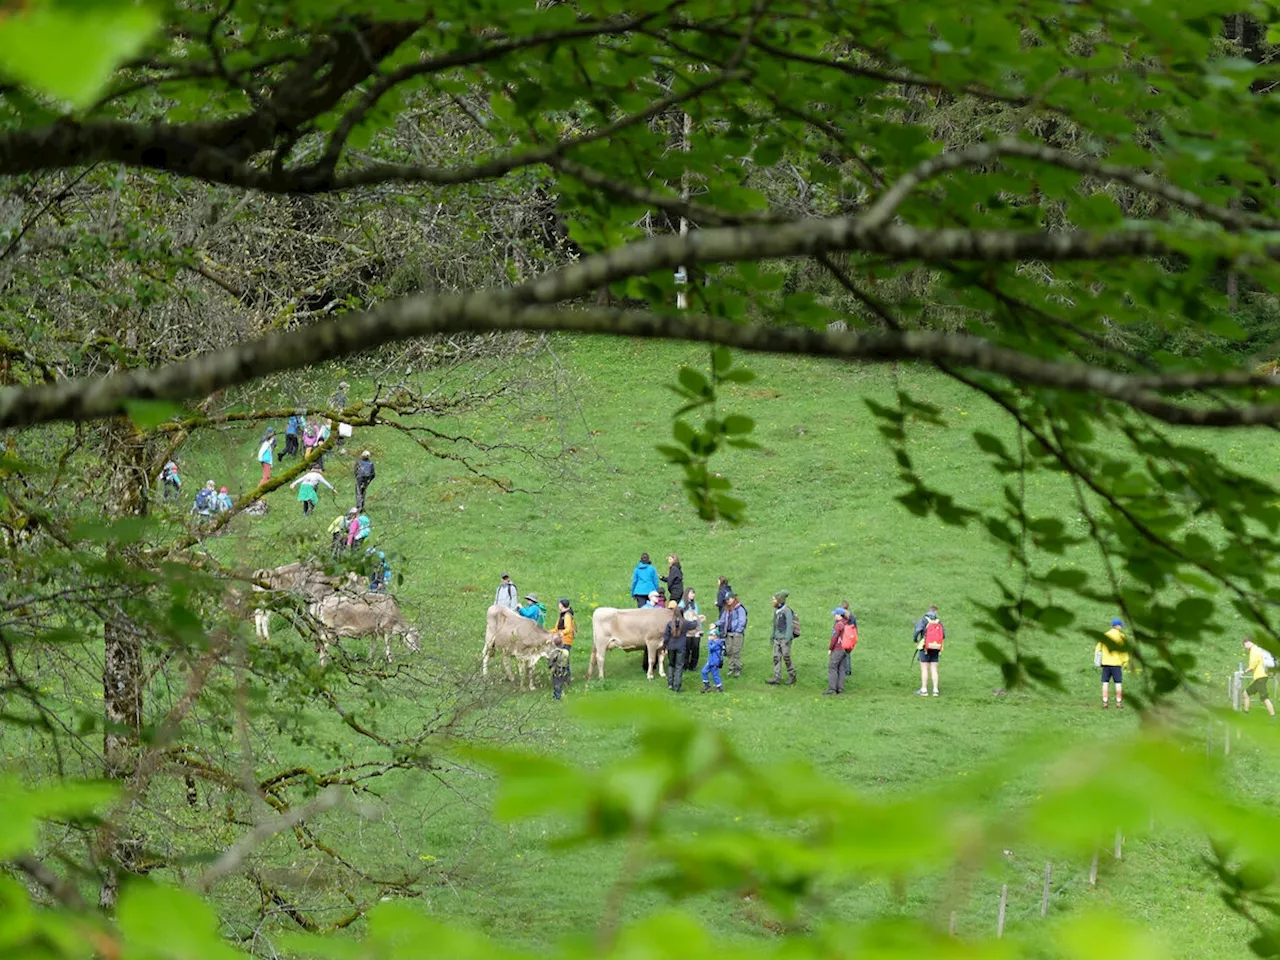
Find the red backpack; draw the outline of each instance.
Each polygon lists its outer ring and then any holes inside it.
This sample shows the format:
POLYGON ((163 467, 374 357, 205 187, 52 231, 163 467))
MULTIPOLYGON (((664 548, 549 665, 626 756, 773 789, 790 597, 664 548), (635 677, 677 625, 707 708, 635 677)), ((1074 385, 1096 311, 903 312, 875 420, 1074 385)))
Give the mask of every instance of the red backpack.
POLYGON ((944 629, 939 619, 932 619, 926 623, 924 634, 924 649, 930 651, 939 651, 943 649, 944 641, 944 629))
POLYGON ((843 649, 848 652, 853 650, 856 646, 858 641, 858 632, 856 624, 850 623, 844 627, 840 640, 840 644, 843 649))

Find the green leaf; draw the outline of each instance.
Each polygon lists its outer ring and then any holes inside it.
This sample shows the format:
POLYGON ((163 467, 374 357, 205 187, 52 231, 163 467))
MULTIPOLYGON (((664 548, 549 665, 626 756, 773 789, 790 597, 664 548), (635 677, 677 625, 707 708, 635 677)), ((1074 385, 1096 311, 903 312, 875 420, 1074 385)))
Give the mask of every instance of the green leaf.
POLYGON ((218 933, 218 919, 209 906, 194 893, 146 881, 134 880, 126 886, 120 897, 117 916, 119 928, 129 946, 144 953, 174 960, 243 960, 243 955, 226 944, 218 933))
POLYGON ((127 3, 82 6, 47 2, 34 3, 0 19, 0 71, 27 86, 78 107, 88 106, 101 94, 117 65, 138 53, 159 26, 159 13, 150 7, 127 3))

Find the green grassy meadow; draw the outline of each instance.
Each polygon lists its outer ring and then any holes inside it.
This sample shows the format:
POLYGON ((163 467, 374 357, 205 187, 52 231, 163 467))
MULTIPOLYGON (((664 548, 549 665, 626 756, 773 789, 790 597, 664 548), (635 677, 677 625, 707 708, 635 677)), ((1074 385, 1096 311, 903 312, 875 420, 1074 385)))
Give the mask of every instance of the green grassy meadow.
MULTIPOLYGON (((428 457, 403 433, 358 429, 351 450, 372 449, 379 473, 367 501, 377 543, 405 579, 394 591, 421 628, 427 652, 463 671, 478 670, 486 611, 503 570, 553 608, 556 595, 573 597, 580 623, 569 702, 554 704, 544 664, 534 694, 510 691, 486 709, 518 726, 522 743, 591 766, 632 750, 629 734, 576 717, 573 701, 621 696, 671 697, 662 681, 645 682, 635 654, 610 653, 607 680, 584 687, 593 605, 628 606, 631 570, 643 550, 664 570, 666 554, 676 552, 705 612, 712 611, 717 574, 725 574, 750 611, 745 674, 723 697, 699 696, 697 678, 689 675, 679 704, 701 722, 728 730, 750 760, 782 769, 799 760, 872 795, 961 781, 1007 751, 1042 736, 1054 743, 1106 743, 1139 723, 1135 710, 1101 712, 1092 649, 1113 611, 1081 608, 1078 634, 1070 642, 1029 634, 1021 640, 1062 673, 1068 690, 995 693, 1000 673, 975 653, 977 603, 998 598, 995 577, 1014 575, 1004 550, 978 528, 957 528, 914 517, 894 500, 903 484, 863 398, 891 404, 900 386, 941 407, 950 427, 912 426, 910 451, 926 478, 968 506, 989 507, 1002 501, 1001 481, 971 440, 975 428, 1012 438, 1010 426, 988 402, 936 374, 771 357, 743 357, 759 378, 728 390, 726 406, 755 418, 760 451, 727 451, 718 465, 749 505, 745 526, 705 525, 694 516, 674 470, 652 448, 667 439, 676 398, 666 387, 681 364, 706 366, 706 350, 686 345, 583 338, 554 341, 565 375, 552 417, 534 396, 503 412, 432 420, 433 429, 496 443, 525 443, 556 459, 544 464, 510 457, 495 470, 529 492, 502 493, 452 460, 428 457), (769 597, 785 587, 805 629, 793 649, 800 682, 793 688, 769 688, 769 597), (938 699, 913 697, 920 674, 911 659, 910 627, 932 602, 949 628, 938 699), (830 609, 849 599, 861 625, 848 696, 824 698, 830 609)), ((622 858, 616 849, 549 851, 554 821, 494 822, 487 813, 492 780, 460 775, 448 790, 426 777, 403 788, 413 813, 396 826, 398 840, 425 861, 455 864, 454 873, 427 897, 433 913, 464 919, 505 940, 538 946, 595 926, 622 858)), ((1101 902, 1160 934, 1176 957, 1247 957, 1247 927, 1224 908, 1200 864, 1202 838, 1157 832, 1128 840, 1120 862, 1104 850, 1097 887, 1087 884, 1088 861, 1056 864, 1050 917, 1073 905, 1101 902)), ((287 562, 327 543, 326 524, 351 501, 353 457, 331 457, 340 502, 324 494, 317 515, 303 519, 290 491, 272 493, 267 519, 237 518, 231 535, 208 544, 220 558, 257 566, 287 562)), ((1034 850, 993 851, 993 867, 953 904, 960 935, 992 933, 1000 881, 1010 883, 1008 936, 1036 936, 1044 857, 1034 850)), ((228 429, 186 452, 185 485, 192 495, 206 475, 238 494, 256 482, 256 427, 228 429)), ((853 919, 885 912, 945 916, 936 882, 922 879, 896 888, 877 882, 829 892, 838 915, 853 919)), ((1274 795, 1280 769, 1245 740, 1236 749, 1226 774, 1242 793, 1255 798, 1274 795)), ((757 908, 701 897, 691 906, 725 937, 773 936, 757 908)), ((1026 479, 1031 510, 1059 517, 1076 533, 1084 527, 1062 478, 1035 472, 1026 479)), ((1225 619, 1223 635, 1198 652, 1206 693, 1221 703, 1224 678, 1238 660, 1238 631, 1225 619)), ((1263 432, 1240 432, 1212 439, 1231 460, 1270 464, 1273 439, 1263 432)), ((384 724, 406 723, 429 705, 394 694, 382 708, 384 724)), ((374 825, 344 828, 347 841, 374 858, 386 834, 374 825)), ((1012 776, 991 803, 1013 805, 1036 789, 1033 777, 1012 776)), ((662 904, 661 894, 643 889, 626 902, 632 915, 662 904)), ((1097 557, 1083 548, 1055 561, 1098 572, 1097 557)), ((698 811, 672 824, 697 845, 698 811)), ((325 401, 334 383, 316 380, 314 402, 325 401)), ((1143 677, 1128 673, 1128 688, 1139 694, 1143 677)))

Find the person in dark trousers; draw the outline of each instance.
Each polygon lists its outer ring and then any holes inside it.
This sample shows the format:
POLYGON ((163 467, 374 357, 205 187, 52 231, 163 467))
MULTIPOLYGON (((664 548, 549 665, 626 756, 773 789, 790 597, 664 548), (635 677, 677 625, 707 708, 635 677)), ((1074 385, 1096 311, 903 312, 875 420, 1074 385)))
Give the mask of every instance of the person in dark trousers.
POLYGON ((667 596, 681 604, 685 597, 683 575, 679 559, 676 554, 669 554, 668 559, 669 569, 667 575, 659 578, 666 586, 667 596))
POLYGON ((845 678, 849 675, 848 664, 857 641, 856 617, 843 606, 832 611, 832 615, 835 619, 829 649, 828 688, 823 695, 839 695, 845 693, 845 678))
POLYGON ((282 463, 289 456, 299 454, 299 436, 303 428, 305 414, 303 409, 299 408, 295 413, 288 418, 285 433, 285 447, 279 458, 282 463))
POLYGON ((517 587, 511 579, 509 573, 501 573, 500 584, 496 591, 494 605, 502 606, 514 611, 518 611, 520 605, 517 587))
MULTIPOLYGON (((575 615, 569 598, 561 597, 558 601, 558 615, 556 625, 553 630, 558 636, 566 651, 566 662, 571 661, 571 653, 576 633, 575 615)), ((566 682, 571 682, 571 665, 566 675, 566 682)))
POLYGON ((675 600, 667 602, 671 617, 664 630, 664 647, 668 654, 667 677, 669 689, 677 693, 681 692, 686 650, 686 638, 689 624, 675 600))
POLYGON ((791 646, 793 638, 794 613, 787 603, 789 592, 783 589, 773 596, 774 612, 774 620, 771 638, 773 651, 774 676, 765 682, 770 685, 780 685, 782 668, 784 663, 789 677, 788 685, 794 685, 796 681, 796 674, 791 657, 791 646))
POLYGON ((659 590, 659 582, 656 569, 650 561, 650 556, 646 552, 641 554, 640 560, 634 569, 630 592, 638 608, 644 607, 648 601, 651 593, 659 590))
MULTIPOLYGON (((332 397, 333 408, 337 411, 343 411, 348 405, 348 394, 349 384, 344 381, 339 384, 338 389, 332 397)), ((336 449, 339 454, 345 454, 345 440, 352 435, 352 427, 348 424, 339 421, 338 428, 339 438, 336 445, 336 449)))
POLYGON ((163 497, 164 501, 176 500, 180 499, 181 481, 177 458, 167 461, 161 472, 161 478, 163 490, 163 497))
POLYGON ((371 459, 370 451, 364 450, 355 466, 356 504, 358 511, 364 511, 366 492, 368 487, 375 478, 376 474, 375 466, 371 459))
POLYGON ((685 592, 684 596, 679 605, 689 625, 687 633, 685 670, 693 670, 697 668, 701 650, 701 644, 703 629, 702 625, 705 620, 698 607, 694 588, 690 587, 685 592))
POLYGON ((742 655, 745 631, 747 627, 748 612, 734 593, 730 592, 726 598, 726 608, 716 625, 720 636, 725 638, 725 651, 728 675, 732 678, 740 677, 742 673, 742 655))
POLYGON ((569 654, 564 645, 562 636, 557 634, 552 648, 547 659, 552 678, 554 700, 562 700, 563 687, 569 680, 569 654))
POLYGON ((717 609, 717 621, 723 617, 727 602, 727 598, 733 593, 733 591, 726 577, 722 575, 718 579, 718 587, 715 604, 717 609))

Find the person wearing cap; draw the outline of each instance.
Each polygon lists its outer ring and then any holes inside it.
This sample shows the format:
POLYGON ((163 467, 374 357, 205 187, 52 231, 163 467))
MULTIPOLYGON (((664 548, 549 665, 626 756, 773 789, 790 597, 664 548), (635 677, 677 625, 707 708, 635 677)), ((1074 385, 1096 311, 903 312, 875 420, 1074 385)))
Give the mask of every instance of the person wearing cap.
POLYGON ((1251 673, 1252 680, 1243 693, 1243 711, 1248 714, 1251 704, 1251 696, 1259 696, 1272 720, 1276 718, 1275 709, 1268 692, 1267 652, 1256 644, 1251 636, 1247 636, 1242 642, 1248 658, 1247 670, 1251 673))
POLYGON ((219 513, 227 512, 231 510, 233 506, 233 501, 228 492, 228 488, 221 487, 216 499, 216 511, 219 513))
POLYGON ((1095 648, 1095 664, 1101 667, 1101 688, 1103 709, 1108 709, 1108 681, 1114 683, 1115 701, 1118 709, 1123 709, 1122 690, 1122 668, 1128 665, 1129 660, 1122 620, 1115 618, 1111 622, 1111 628, 1105 632, 1103 640, 1098 642, 1095 648))
POLYGON ((677 693, 681 692, 686 652, 686 639, 690 624, 674 599, 666 604, 670 617, 664 629, 664 639, 663 646, 668 656, 667 673, 667 681, 669 689, 677 693))
POLYGON ((916 656, 919 661, 921 673, 921 686, 915 695, 923 697, 929 695, 928 682, 932 679, 933 696, 939 696, 938 664, 946 634, 945 628, 939 618, 937 605, 931 605, 925 614, 917 621, 913 633, 913 640, 916 644, 916 656))
POLYGON ((641 554, 640 560, 634 569, 630 592, 636 603, 637 608, 645 607, 652 594, 659 591, 659 581, 656 569, 650 561, 649 553, 645 552, 641 554))
POLYGON ((702 669, 701 675, 702 681, 702 693, 710 692, 712 681, 717 693, 724 693, 721 672, 725 647, 725 642, 720 637, 717 625, 713 624, 708 632, 707 659, 702 669))
POLYGON ((355 466, 354 471, 356 490, 356 505, 358 510, 364 509, 367 488, 375 478, 376 474, 375 466, 371 459, 371 454, 369 450, 364 450, 355 466))
POLYGON ((747 611, 736 595, 731 591, 725 596, 725 609, 716 624, 719 635, 724 639, 727 674, 732 678, 740 677, 742 673, 742 653, 748 617, 747 611))
POLYGON ((539 602, 536 593, 531 593, 525 596, 526 605, 519 608, 516 612, 521 616, 534 621, 539 627, 543 627, 545 623, 546 611, 545 605, 539 602))
POLYGON ((518 611, 520 606, 517 587, 511 579, 509 573, 503 572, 500 579, 500 584, 495 594, 494 605, 505 607, 514 611, 518 611))
POLYGON ((831 614, 834 618, 833 630, 829 647, 828 688, 823 695, 839 695, 845 693, 845 682, 848 675, 847 664, 857 643, 857 631, 856 618, 846 607, 837 607, 831 614))
POLYGON ((791 646, 793 638, 795 617, 794 613, 787 603, 790 591, 780 590, 773 596, 774 614, 772 637, 774 676, 765 682, 770 685, 780 685, 782 666, 785 664, 789 678, 788 685, 794 685, 796 681, 796 674, 791 657, 791 646))
MULTIPOLYGON (((560 638, 561 642, 567 653, 571 654, 576 632, 575 616, 571 606, 571 599, 561 596, 558 600, 558 613, 556 625, 553 631, 560 638)), ((571 682, 571 675, 566 671, 566 681, 571 682)), ((566 669, 569 664, 569 657, 566 655, 566 669)))
POLYGON ((645 603, 643 605, 643 609, 661 609, 665 608, 661 593, 655 589, 649 593, 645 603))

